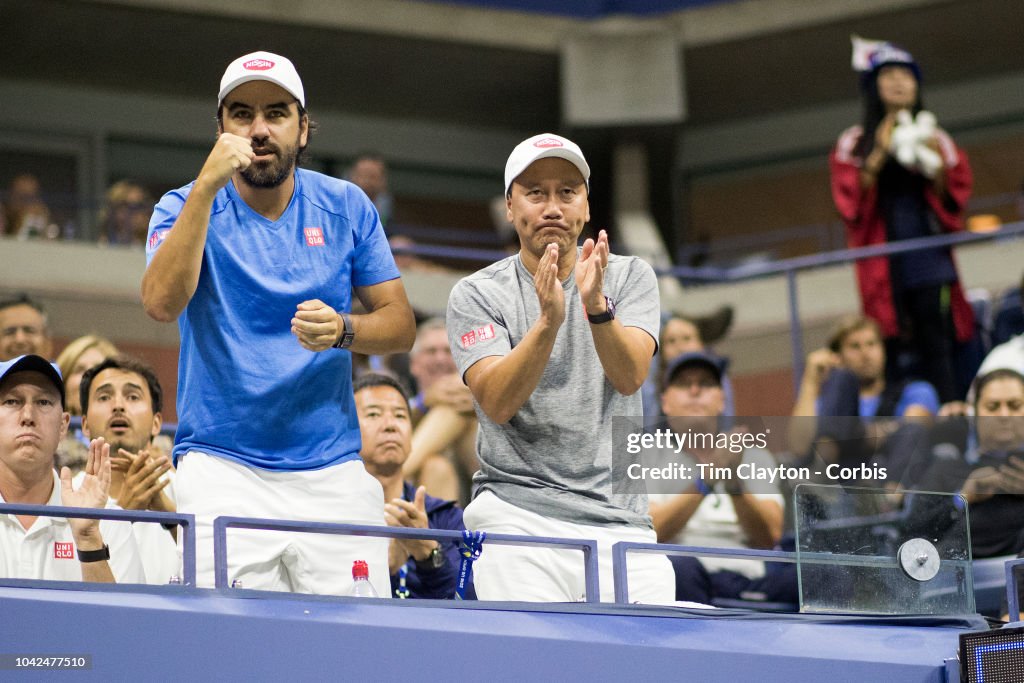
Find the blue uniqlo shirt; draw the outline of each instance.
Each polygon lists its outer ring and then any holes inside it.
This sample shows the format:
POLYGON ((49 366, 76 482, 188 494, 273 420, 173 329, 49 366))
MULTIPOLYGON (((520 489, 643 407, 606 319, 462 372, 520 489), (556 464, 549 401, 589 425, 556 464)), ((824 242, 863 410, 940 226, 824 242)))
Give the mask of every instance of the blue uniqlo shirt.
MULTIPOLYGON (((294 195, 280 219, 272 222, 245 205, 231 182, 215 195, 197 290, 179 318, 180 348, 177 409, 179 422, 173 452, 175 460, 192 448, 270 471, 317 469, 358 458, 361 442, 351 383, 351 353, 334 348, 316 354, 303 348, 290 330, 298 303, 318 298, 341 313, 351 311, 352 288, 377 284, 400 277, 375 210, 365 195, 351 183, 301 169, 296 171, 294 195)), ((151 219, 147 244, 147 264, 162 244, 191 191, 191 184, 162 196, 151 219)))

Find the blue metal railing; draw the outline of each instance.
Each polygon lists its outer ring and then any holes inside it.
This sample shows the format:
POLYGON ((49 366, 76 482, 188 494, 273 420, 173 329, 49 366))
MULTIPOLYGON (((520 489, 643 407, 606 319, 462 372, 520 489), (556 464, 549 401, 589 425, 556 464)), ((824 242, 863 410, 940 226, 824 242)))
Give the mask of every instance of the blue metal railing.
POLYGON ((1020 588, 1018 584, 1015 568, 1020 567, 1024 567, 1024 558, 1007 561, 1005 566, 1006 576, 1006 582, 1008 613, 1010 622, 1018 621, 1021 607, 1019 602, 1020 588))
POLYGON ((176 524, 182 528, 181 541, 182 545, 183 585, 195 586, 196 580, 195 518, 193 514, 101 508, 85 508, 61 506, 15 504, 5 503, 0 505, 0 514, 30 515, 44 517, 74 518, 169 524, 176 524))
MULTIPOLYGON (((220 588, 228 587, 227 529, 232 528, 279 531, 392 538, 407 538, 421 540, 462 539, 462 533, 458 531, 427 529, 412 529, 382 526, 341 524, 331 523, 222 516, 214 519, 214 547, 215 587, 220 588)), ((600 602, 597 548, 596 541, 585 539, 574 539, 498 534, 488 534, 484 543, 484 553, 488 544, 519 546, 530 546, 555 547, 582 551, 585 575, 586 602, 600 602)))
POLYGON ((656 269, 657 275, 671 275, 686 281, 705 283, 732 283, 745 280, 776 275, 785 275, 787 280, 791 347, 795 386, 803 372, 803 341, 798 302, 796 275, 800 271, 857 261, 873 257, 888 256, 939 247, 949 247, 995 240, 1001 240, 1024 235, 1024 221, 1002 226, 998 231, 987 233, 959 232, 911 239, 876 245, 838 250, 832 252, 784 259, 772 262, 743 264, 730 268, 715 268, 711 267, 693 268, 679 266, 667 269, 656 269))
POLYGON ((672 556, 732 558, 790 563, 797 563, 797 552, 788 551, 722 548, 675 545, 672 544, 629 542, 624 541, 613 544, 612 550, 615 603, 629 604, 627 561, 627 552, 634 552, 672 556))
MULTIPOLYGON (((341 524, 222 516, 214 520, 214 544, 215 588, 228 587, 228 559, 227 528, 314 533, 425 540, 461 540, 462 534, 458 531, 341 524)), ((1 503, 0 514, 26 515, 170 524, 178 524, 182 529, 181 540, 183 568, 183 585, 196 586, 196 563, 195 518, 192 514, 128 510, 1 503)), ((619 542, 612 546, 614 594, 615 603, 629 604, 627 557, 628 552, 650 553, 669 556, 716 557, 787 563, 797 563, 797 553, 789 551, 703 547, 653 543, 619 542)), ((529 547, 553 547, 582 551, 585 577, 586 603, 600 603, 600 590, 596 540, 586 539, 554 538, 499 534, 490 534, 484 543, 529 547)), ((1024 566, 1024 558, 1007 561, 1005 565, 1007 603, 1012 622, 1020 612, 1019 592, 1020 586, 1014 569, 1024 566)))

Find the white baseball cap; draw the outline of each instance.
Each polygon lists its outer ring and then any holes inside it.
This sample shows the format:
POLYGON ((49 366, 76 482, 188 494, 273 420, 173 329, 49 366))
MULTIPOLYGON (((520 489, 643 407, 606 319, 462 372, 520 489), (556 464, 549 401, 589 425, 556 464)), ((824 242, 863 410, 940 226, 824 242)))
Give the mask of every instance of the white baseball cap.
POLYGON ((221 80, 218 101, 218 106, 229 92, 244 83, 256 80, 264 80, 277 84, 295 97, 301 106, 305 108, 304 91, 301 80, 292 62, 287 58, 266 51, 257 51, 238 58, 228 66, 221 80))
POLYGON ((525 140, 517 145, 508 158, 505 169, 505 194, 509 193, 512 182, 534 162, 543 158, 553 157, 565 159, 574 165, 581 173, 589 191, 590 168, 586 161, 580 148, 573 142, 556 134, 544 133, 525 140))

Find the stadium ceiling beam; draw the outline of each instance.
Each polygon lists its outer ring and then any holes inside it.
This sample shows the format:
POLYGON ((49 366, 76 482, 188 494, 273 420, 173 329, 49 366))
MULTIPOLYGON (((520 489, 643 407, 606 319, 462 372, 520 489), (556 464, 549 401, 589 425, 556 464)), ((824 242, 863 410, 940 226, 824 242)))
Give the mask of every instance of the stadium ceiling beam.
POLYGON ((275 0, 251 0, 245 4, 231 0, 87 0, 97 4, 118 5, 202 15, 224 16, 410 37, 538 52, 557 53, 567 36, 575 35, 583 24, 596 34, 625 35, 648 31, 671 32, 682 47, 700 46, 854 18, 943 3, 949 0, 738 0, 714 3, 650 18, 617 16, 594 20, 580 20, 567 17, 410 0, 308 0, 286 3, 275 0))

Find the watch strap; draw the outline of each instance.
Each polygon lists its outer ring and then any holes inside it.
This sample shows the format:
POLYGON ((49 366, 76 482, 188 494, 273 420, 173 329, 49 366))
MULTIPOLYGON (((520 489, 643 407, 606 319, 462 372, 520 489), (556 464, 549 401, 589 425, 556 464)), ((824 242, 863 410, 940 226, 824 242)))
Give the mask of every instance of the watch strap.
POLYGON ((104 544, 101 549, 84 551, 79 549, 77 551, 77 555, 80 562, 85 563, 97 562, 102 561, 106 561, 110 559, 109 545, 104 544))
POLYGON ((585 311, 589 323, 594 324, 600 324, 612 321, 615 317, 615 309, 614 302, 609 297, 605 296, 606 310, 604 313, 596 314, 591 314, 585 311))
POLYGON ((422 561, 416 560, 417 569, 432 571, 439 569, 445 564, 447 558, 442 549, 440 543, 433 549, 428 557, 422 561))
POLYGON ((355 335, 351 323, 351 319, 347 313, 340 313, 343 322, 344 328, 341 334, 337 340, 333 345, 333 348, 344 349, 348 349, 354 341, 355 335))

